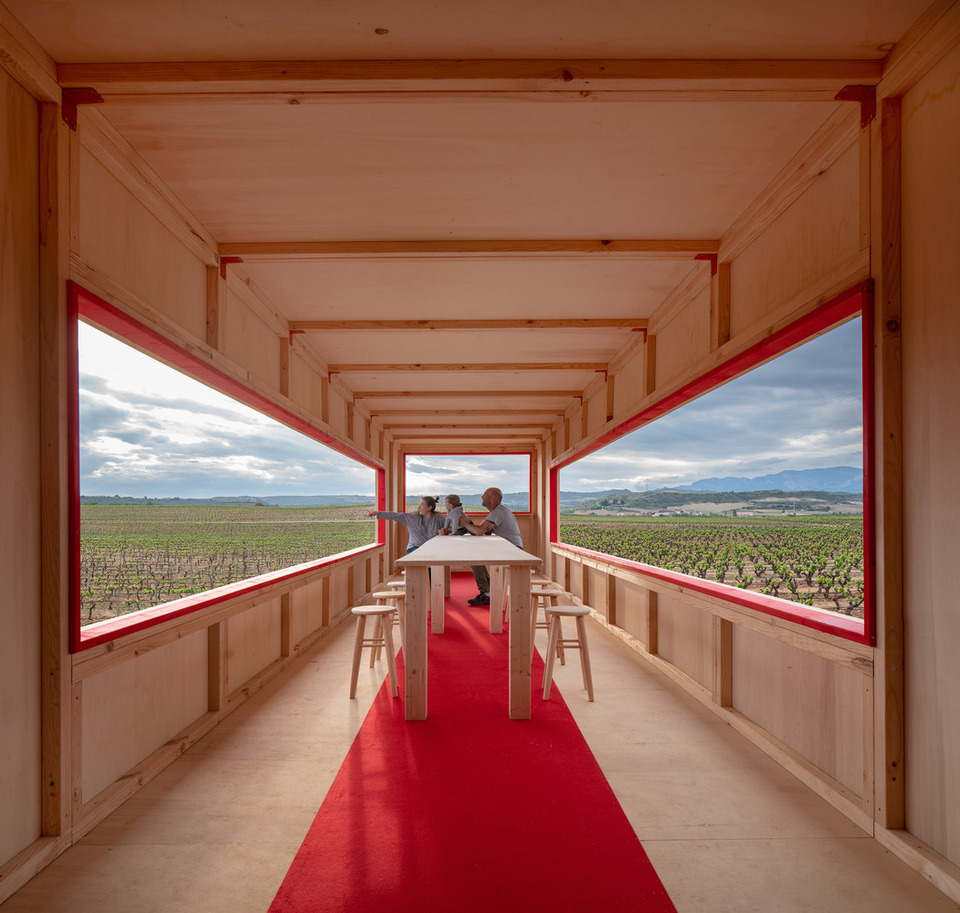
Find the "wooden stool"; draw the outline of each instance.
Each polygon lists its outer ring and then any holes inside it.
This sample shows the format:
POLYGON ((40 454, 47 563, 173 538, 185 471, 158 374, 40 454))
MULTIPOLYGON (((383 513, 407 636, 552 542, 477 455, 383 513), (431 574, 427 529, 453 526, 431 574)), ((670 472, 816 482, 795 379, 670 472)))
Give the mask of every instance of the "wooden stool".
POLYGON ((396 614, 396 607, 382 605, 376 606, 364 605, 351 608, 351 612, 357 617, 357 621, 350 689, 350 699, 355 699, 357 688, 361 655, 364 645, 372 648, 370 665, 373 666, 381 648, 385 648, 387 653, 387 664, 393 698, 398 696, 397 674, 394 645, 392 633, 392 619, 384 617, 396 614), (368 616, 374 616, 377 620, 377 629, 373 638, 365 638, 365 624, 368 616))
MULTIPOLYGON (((540 610, 550 605, 556 606, 560 597, 564 595, 562 588, 557 584, 551 582, 547 583, 534 583, 531 587, 532 604, 531 608, 532 622, 532 636, 535 637, 537 628, 549 631, 550 625, 549 619, 544 614, 542 622, 540 618, 540 610)), ((561 665, 565 664, 562 642, 557 647, 561 665)))
POLYGON ((583 681, 588 694, 588 700, 592 702, 594 697, 584 619, 591 611, 588 606, 568 605, 545 606, 545 613, 550 621, 550 630, 543 684, 543 699, 548 701, 552 680, 555 654, 559 645, 568 648, 580 649, 583 681), (578 637, 574 639, 563 639, 561 621, 563 617, 576 617, 578 637))
MULTIPOLYGON (((405 590, 402 585, 398 586, 387 582, 388 589, 373 592, 372 597, 379 603, 396 609, 396 613, 393 617, 391 624, 399 624, 401 649, 404 641, 404 628, 405 590)), ((380 651, 378 648, 371 660, 371 667, 374 659, 379 659, 380 651)), ((382 624, 382 618, 379 623, 382 624)))

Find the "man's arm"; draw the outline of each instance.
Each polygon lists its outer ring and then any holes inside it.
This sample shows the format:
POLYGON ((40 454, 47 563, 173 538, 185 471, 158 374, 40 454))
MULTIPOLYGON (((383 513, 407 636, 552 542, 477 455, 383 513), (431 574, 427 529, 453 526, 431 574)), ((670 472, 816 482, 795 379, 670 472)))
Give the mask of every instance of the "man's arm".
POLYGON ((484 535, 495 528, 495 524, 488 520, 484 520, 481 524, 475 524, 465 513, 461 518, 460 525, 465 528, 471 533, 475 535, 484 535))

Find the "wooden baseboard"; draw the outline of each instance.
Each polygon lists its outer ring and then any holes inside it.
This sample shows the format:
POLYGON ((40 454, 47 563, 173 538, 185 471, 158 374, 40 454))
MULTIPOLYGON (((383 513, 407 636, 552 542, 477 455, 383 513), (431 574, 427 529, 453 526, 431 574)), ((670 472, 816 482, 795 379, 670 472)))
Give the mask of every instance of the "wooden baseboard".
POLYGON ((875 830, 875 837, 879 843, 924 877, 956 903, 960 904, 960 866, 955 865, 905 830, 890 830, 877 826, 875 830))

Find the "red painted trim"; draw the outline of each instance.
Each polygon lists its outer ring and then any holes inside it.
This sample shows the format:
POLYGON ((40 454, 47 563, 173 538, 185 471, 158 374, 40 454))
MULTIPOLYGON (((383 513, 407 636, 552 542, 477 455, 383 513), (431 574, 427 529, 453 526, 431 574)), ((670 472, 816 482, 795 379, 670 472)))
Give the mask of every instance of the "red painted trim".
POLYGON ((863 458, 864 490, 863 495, 864 559, 864 610, 866 642, 876 645, 875 614, 876 559, 875 512, 875 456, 874 385, 875 377, 873 357, 874 348, 873 342, 874 299, 872 285, 863 295, 861 315, 862 343, 863 458))
POLYGON ((80 529, 79 453, 79 363, 78 340, 78 300, 71 288, 67 298, 67 354, 67 397, 68 451, 67 455, 68 475, 69 577, 69 647, 71 654, 80 650, 81 610, 80 581, 81 544, 80 529))
POLYGON ((823 332, 863 309, 865 297, 873 286, 868 279, 827 302, 798 320, 747 349, 700 377, 690 382, 643 411, 607 432, 587 447, 551 465, 559 470, 688 402, 757 366, 788 349, 805 341, 818 332, 823 332))
POLYGON ((549 495, 550 499, 549 524, 548 536, 551 543, 556 543, 559 537, 559 525, 558 521, 559 511, 559 469, 552 467, 549 471, 549 495))
MULTIPOLYGON (((865 280, 823 304, 791 324, 744 351, 607 432, 589 446, 551 465, 551 483, 559 470, 707 392, 858 313, 862 315, 862 356, 864 463, 864 621, 840 618, 824 627, 816 611, 794 603, 759 594, 746 594, 741 590, 633 562, 625 564, 646 574, 697 590, 701 584, 721 588, 720 592, 710 591, 711 595, 862 643, 876 644, 874 595, 876 564, 874 533, 874 495, 873 346, 872 339, 873 289, 872 280, 865 280)), ((558 504, 553 500, 550 522, 550 539, 552 545, 595 556, 614 565, 624 561, 604 554, 583 550, 558 542, 558 504)))
POLYGON ((652 566, 561 543, 554 542, 551 546, 571 553, 597 559, 612 566, 637 572, 645 576, 746 608, 789 621, 805 627, 832 634, 860 643, 868 643, 864 633, 864 623, 859 620, 812 608, 784 600, 652 566))
POLYGON ((369 551, 382 547, 378 543, 368 545, 330 557, 257 576, 129 614, 89 625, 80 630, 80 641, 76 652, 94 647, 149 628, 240 597, 250 595, 277 584, 293 581, 298 578, 325 568, 348 562, 369 551))
POLYGON ((82 104, 98 104, 104 101, 101 95, 94 89, 90 87, 62 88, 61 103, 61 116, 63 121, 72 131, 76 132, 78 123, 78 106, 82 104))
POLYGON ((238 264, 243 263, 243 259, 238 256, 221 256, 219 259, 219 268, 221 279, 226 281, 226 266, 230 264, 238 264))
POLYGON ((76 299, 77 314, 120 336, 166 363, 299 432, 362 464, 374 469, 381 468, 378 463, 327 434, 308 422, 264 396, 246 387, 238 380, 222 372, 208 361, 187 351, 130 315, 71 281, 68 284, 68 294, 76 299))
POLYGON ((342 454, 377 471, 377 498, 382 500, 385 487, 385 471, 383 467, 258 393, 247 388, 206 361, 187 352, 165 337, 72 281, 68 281, 68 422, 71 445, 68 460, 69 473, 71 576, 70 599, 70 651, 76 652, 219 603, 314 571, 318 568, 348 560, 367 549, 374 549, 383 545, 382 525, 376 543, 329 558, 260 576, 86 627, 81 626, 80 567, 79 415, 79 388, 78 319, 83 317, 125 339, 164 362, 342 454))

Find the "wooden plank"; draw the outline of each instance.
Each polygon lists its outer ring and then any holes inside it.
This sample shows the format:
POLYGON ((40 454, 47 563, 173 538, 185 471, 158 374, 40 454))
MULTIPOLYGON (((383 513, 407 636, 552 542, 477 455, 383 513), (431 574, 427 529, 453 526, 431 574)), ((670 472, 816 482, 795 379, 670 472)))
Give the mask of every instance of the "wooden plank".
POLYGON ((225 621, 212 624, 207 628, 208 662, 207 682, 208 688, 208 711, 220 712, 226 705, 227 687, 228 641, 228 627, 225 621))
POLYGON ((877 571, 876 586, 877 681, 875 686, 877 763, 875 812, 878 823, 889 830, 905 827, 906 808, 905 743, 904 607, 903 602, 903 437, 901 359, 901 318, 900 99, 882 99, 877 120, 872 127, 874 154, 872 174, 872 249, 880 252, 871 262, 875 286, 874 325, 874 491, 876 562, 877 571))
POLYGON ((405 261, 424 259, 475 259, 480 258, 537 260, 582 258, 627 260, 686 261, 701 253, 716 253, 719 249, 719 241, 715 239, 608 239, 535 240, 515 239, 489 240, 423 240, 260 242, 222 242, 219 248, 220 256, 238 256, 249 262, 311 261, 329 259, 384 259, 401 258, 405 261))
POLYGON ((560 319, 494 319, 416 320, 293 320, 289 322, 290 332, 312 332, 379 330, 387 331, 398 330, 463 330, 530 329, 534 330, 549 329, 606 329, 610 328, 645 329, 648 320, 640 318, 564 318, 560 319))
POLYGON ((220 316, 223 312, 224 306, 224 285, 220 278, 218 266, 208 266, 206 273, 207 282, 206 287, 206 325, 205 342, 212 349, 220 351, 221 347, 221 323, 220 316))
POLYGON ((901 38, 883 61, 883 76, 878 86, 878 99, 885 97, 900 97, 908 91, 960 41, 960 5, 954 0, 935 0, 915 23, 901 38))
POLYGON ((38 156, 39 274, 39 413, 40 609, 41 833, 44 837, 69 834, 72 814, 71 787, 72 750, 71 731, 71 685, 69 639, 71 593, 70 516, 64 493, 69 491, 69 457, 71 445, 67 405, 72 386, 69 364, 71 329, 68 325, 65 279, 69 270, 70 226, 70 152, 72 135, 62 121, 57 104, 39 104, 38 156))
POLYGON ((787 98, 831 100, 841 86, 851 83, 877 83, 883 66, 879 60, 653 59, 548 59, 526 60, 468 59, 464 60, 406 60, 143 62, 82 63, 60 64, 57 69, 58 81, 65 86, 93 86, 106 97, 135 94, 162 94, 279 92, 370 93, 460 93, 550 92, 579 98, 583 92, 688 89, 736 98, 746 89, 781 94, 787 98))
POLYGON ((530 720, 532 711, 532 674, 531 670, 533 646, 532 607, 530 567, 521 565, 509 567, 509 589, 510 593, 509 608, 509 715, 511 719, 530 720))
POLYGON ((716 349, 729 342, 731 333, 731 306, 730 265, 729 261, 718 262, 716 275, 711 280, 711 348, 716 349))
POLYGON ((721 707, 730 707, 733 703, 733 624, 728 620, 718 616, 714 616, 714 676, 713 701, 721 707))
POLYGON ((354 399, 379 398, 425 398, 429 399, 446 398, 508 398, 522 397, 527 398, 550 397, 559 398, 580 397, 581 391, 577 390, 559 390, 555 389, 541 390, 521 390, 513 389, 500 391, 496 390, 432 390, 416 391, 392 389, 392 390, 365 390, 354 391, 354 399))
POLYGON ((497 363, 479 361, 467 363, 346 363, 329 365, 329 373, 358 373, 430 372, 465 373, 471 374, 478 371, 495 371, 506 372, 529 371, 605 371, 608 364, 597 362, 531 362, 497 363))
POLYGON ((371 418, 377 418, 407 416, 460 416, 464 417, 485 416, 549 415, 562 416, 565 412, 557 410, 544 410, 532 408, 514 409, 405 409, 389 410, 381 409, 371 410, 369 414, 371 418))
POLYGON ((406 720, 426 720, 428 707, 427 696, 427 619, 430 597, 430 589, 427 566, 410 566, 405 569, 406 589, 406 609, 404 639, 404 654, 405 676, 404 699, 406 720))
POLYGON ((56 65, 53 59, 9 11, 0 3, 0 66, 36 99, 41 102, 59 105, 62 93, 57 78, 56 65))

